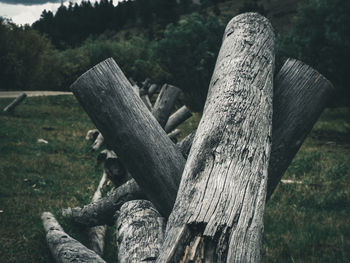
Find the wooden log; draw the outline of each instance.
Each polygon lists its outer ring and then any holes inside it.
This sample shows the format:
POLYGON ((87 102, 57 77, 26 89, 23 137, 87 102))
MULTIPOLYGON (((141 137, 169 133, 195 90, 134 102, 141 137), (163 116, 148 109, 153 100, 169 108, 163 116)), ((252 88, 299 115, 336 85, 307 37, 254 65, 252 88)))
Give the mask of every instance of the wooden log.
POLYGON ((104 138, 102 134, 100 133, 99 133, 96 139, 92 145, 91 148, 92 151, 95 151, 99 149, 102 145, 104 141, 104 138))
POLYGON ((138 199, 146 199, 145 193, 143 193, 133 178, 126 183, 119 187, 113 190, 108 196, 104 197, 93 203, 91 203, 82 207, 68 208, 62 210, 62 215, 67 218, 71 219, 73 222, 91 227, 101 225, 113 225, 114 221, 113 216, 120 208, 125 202, 138 199))
POLYGON ((293 59, 288 59, 283 66, 275 78, 275 89, 273 109, 273 124, 271 157, 269 167, 269 173, 267 189, 267 199, 268 201, 289 165, 323 110, 332 96, 334 89, 332 85, 327 79, 314 69, 300 61, 293 59))
POLYGON ((129 81, 132 87, 134 92, 135 92, 135 94, 139 95, 140 91, 140 89, 136 82, 131 78, 129 78, 129 81))
POLYGON ((189 153, 192 146, 193 141, 196 131, 197 130, 194 130, 188 135, 180 142, 176 144, 176 145, 181 152, 184 157, 185 158, 187 159, 189 153))
POLYGON ((196 262, 204 259, 208 262, 259 262, 260 254, 268 167, 272 125, 272 101, 274 58, 274 35, 272 27, 267 19, 256 13, 247 13, 234 17, 226 27, 224 38, 211 81, 202 119, 198 127, 190 153, 185 167, 174 208, 168 220, 165 241, 157 262, 196 262))
MULTIPOLYGON (((88 232, 89 245, 88 247, 99 255, 101 256, 103 255, 104 247, 105 242, 104 241, 107 227, 106 225, 102 225, 100 226, 96 226, 89 229, 88 232)), ((106 172, 104 172, 102 177, 92 199, 92 203, 96 202, 100 199, 102 198, 102 192, 107 182, 107 176, 106 172)))
POLYGON ((176 138, 181 132, 181 130, 180 129, 176 129, 172 131, 173 132, 168 133, 169 138, 173 140, 173 139, 177 139, 176 138))
MULTIPOLYGON (((71 87, 74 94, 101 133, 112 150, 114 150, 123 163, 125 167, 143 190, 162 215, 167 216, 170 214, 176 195, 185 160, 174 144, 168 137, 157 121, 138 96, 133 92, 130 84, 113 59, 107 59, 83 74, 71 87)), ((170 90, 176 90, 176 88, 167 88, 170 90)))
POLYGON ((21 94, 7 106, 2 110, 5 112, 10 112, 16 108, 14 107, 16 107, 28 96, 24 93, 21 94))
POLYGON ((147 90, 142 88, 141 90, 140 88, 140 97, 141 99, 148 109, 148 110, 152 111, 152 105, 148 95, 147 90))
POLYGON ((172 131, 179 125, 183 122, 185 121, 192 116, 192 114, 189 109, 185 106, 183 106, 170 116, 164 128, 164 131, 165 129, 166 133, 170 133, 172 131))
POLYGON ((52 255, 56 262, 64 263, 79 262, 105 262, 98 254, 82 245, 81 243, 71 237, 66 233, 64 231, 52 214, 49 212, 44 212, 41 217, 46 234, 46 239, 52 255))
POLYGON ((151 84, 148 90, 148 94, 150 98, 158 91, 159 87, 159 85, 158 85, 154 83, 155 84, 151 84))
POLYGON ((155 261, 159 254, 159 250, 163 241, 164 230, 165 226, 164 219, 154 207, 151 202, 144 200, 134 200, 126 203, 121 207, 119 216, 116 223, 117 231, 118 262, 124 263, 155 262, 155 261))
POLYGON ((149 97, 152 97, 157 91, 159 87, 157 84, 153 84, 149 87, 148 92, 149 97))
POLYGON ((152 112, 156 119, 163 128, 165 126, 177 99, 180 93, 180 89, 174 86, 168 84, 164 84, 158 96, 153 108, 152 112))

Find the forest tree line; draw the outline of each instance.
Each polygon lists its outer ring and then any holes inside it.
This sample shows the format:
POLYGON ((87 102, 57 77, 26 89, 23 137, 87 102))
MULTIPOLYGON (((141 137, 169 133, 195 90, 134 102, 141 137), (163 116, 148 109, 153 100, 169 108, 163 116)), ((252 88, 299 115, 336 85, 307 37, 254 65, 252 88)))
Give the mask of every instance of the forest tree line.
MULTIPOLYGON (((186 0, 178 2, 172 1, 150 0, 125 1, 114 8, 111 1, 104 0, 97 3, 84 2, 66 7, 62 6, 55 14, 44 11, 40 19, 31 26, 18 26, 4 19, 0 19, 0 80, 2 90, 66 90, 77 77, 92 66, 109 57, 113 57, 128 76, 140 81, 150 76, 152 81, 161 84, 168 81, 184 90, 186 103, 195 111, 200 110, 204 102, 211 75, 221 43, 221 38, 227 18, 220 16, 220 10, 208 13, 205 8, 209 6, 217 7, 218 1, 202 1, 202 6, 195 7, 186 0), (138 28, 140 33, 134 34, 129 32, 133 28, 138 28), (116 35, 121 29, 125 32, 123 36, 116 35)), ((285 57, 298 58, 313 66, 333 82, 338 91, 335 102, 349 103, 350 97, 350 89, 345 76, 349 72, 350 44, 350 2, 346 0, 308 0, 301 5, 289 31, 277 37, 277 69, 285 57)), ((247 1, 240 11, 256 11, 263 12, 263 8, 254 1, 247 1)))

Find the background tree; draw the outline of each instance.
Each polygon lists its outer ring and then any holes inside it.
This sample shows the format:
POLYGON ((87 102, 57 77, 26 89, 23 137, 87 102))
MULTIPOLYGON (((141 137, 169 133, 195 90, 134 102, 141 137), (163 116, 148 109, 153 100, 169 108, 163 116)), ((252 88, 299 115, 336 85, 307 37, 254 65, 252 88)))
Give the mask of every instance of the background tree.
POLYGON ((328 78, 335 86, 339 90, 333 102, 335 105, 344 104, 350 105, 350 89, 347 77, 350 71, 350 15, 350 1, 346 0, 310 0, 301 5, 295 18, 292 29, 289 34, 280 36, 279 47, 279 53, 284 57, 290 56, 298 58, 313 66, 328 78))

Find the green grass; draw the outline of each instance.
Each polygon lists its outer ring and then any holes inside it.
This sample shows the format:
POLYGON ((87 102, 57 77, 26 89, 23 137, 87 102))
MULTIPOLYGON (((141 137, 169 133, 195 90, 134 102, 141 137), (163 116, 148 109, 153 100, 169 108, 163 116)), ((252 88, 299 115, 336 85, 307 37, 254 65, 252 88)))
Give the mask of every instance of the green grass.
MULTIPOLYGON (((64 207, 82 205, 88 203, 102 174, 102 169, 96 162, 96 153, 87 152, 91 143, 84 140, 86 131, 95 127, 72 96, 58 96, 54 97, 28 98, 11 114, 0 113, 0 211, 0 255, 0 262, 53 262, 45 241, 44 232, 39 215, 44 211, 51 211, 56 214, 59 221, 67 232, 84 243, 86 242, 86 230, 70 223, 59 216, 59 210, 64 207), (49 144, 37 144, 38 137, 47 140, 49 144)), ((329 109, 322 115, 283 178, 303 182, 299 184, 280 184, 266 208, 264 237, 262 253, 264 262, 348 262, 350 243, 350 110, 344 109, 329 109)), ((112 263, 115 258, 115 243, 114 228, 109 228, 107 236, 107 246, 104 258, 112 263)), ((195 115, 181 126, 183 137, 198 125, 200 114, 195 115)), ((0 110, 5 107, 12 99, 0 99, 0 110)))

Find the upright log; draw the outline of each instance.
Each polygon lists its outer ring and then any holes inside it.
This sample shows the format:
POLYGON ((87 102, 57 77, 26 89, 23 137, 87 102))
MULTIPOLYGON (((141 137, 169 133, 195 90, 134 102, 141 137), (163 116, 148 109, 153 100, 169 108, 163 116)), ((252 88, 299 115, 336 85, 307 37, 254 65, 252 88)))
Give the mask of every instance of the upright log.
POLYGON ((118 262, 123 263, 154 262, 158 256, 163 239, 165 224, 164 219, 154 207, 151 202, 144 200, 134 200, 126 203, 121 207, 119 216, 116 224, 117 232, 118 262))
POLYGON ((137 199, 145 199, 146 197, 137 184, 133 178, 121 186, 113 190, 109 195, 98 200, 83 207, 68 208, 62 210, 62 216, 69 218, 73 221, 77 223, 91 227, 101 225, 110 225, 114 224, 113 216, 120 208, 123 204, 129 201, 137 199))
MULTIPOLYGON (((115 152, 128 170, 161 214, 165 216, 169 215, 173 206, 185 160, 181 154, 140 99, 133 91, 129 82, 113 59, 108 59, 94 67, 82 75, 71 87, 74 94, 77 98, 96 126, 103 135, 107 143, 115 152)), ((167 88, 170 90, 176 90, 176 88, 167 88)))
POLYGON ((179 95, 181 90, 178 88, 174 86, 168 84, 164 84, 158 96, 153 108, 152 112, 156 119, 163 128, 165 126, 177 99, 179 95))
POLYGON ((64 231, 52 214, 48 212, 44 212, 41 216, 44 228, 47 234, 46 235, 47 242, 51 252, 56 262, 65 263, 77 262, 78 263, 90 262, 105 263, 103 259, 93 251, 87 248, 64 232, 64 231))
POLYGON ((300 61, 293 59, 288 59, 283 66, 275 78, 275 84, 273 110, 273 124, 271 156, 269 167, 269 173, 267 191, 267 199, 268 201, 282 177, 292 160, 328 102, 334 89, 332 85, 327 79, 314 69, 300 61))
POLYGON ((192 116, 192 114, 189 109, 185 106, 183 106, 170 116, 164 128, 164 130, 168 133, 170 133, 172 131, 179 125, 183 122, 185 121, 192 116))
POLYGON ((233 18, 226 27, 224 38, 211 81, 202 119, 197 130, 189 157, 185 167, 174 208, 169 218, 164 245, 157 262, 196 262, 203 258, 208 262, 259 262, 260 254, 268 167, 272 125, 272 101, 274 58, 274 32, 267 19, 255 13, 246 13, 233 18))
POLYGON ((21 94, 7 106, 2 110, 5 112, 9 112, 13 110, 14 110, 14 108, 20 104, 27 96, 25 93, 23 93, 21 94))

